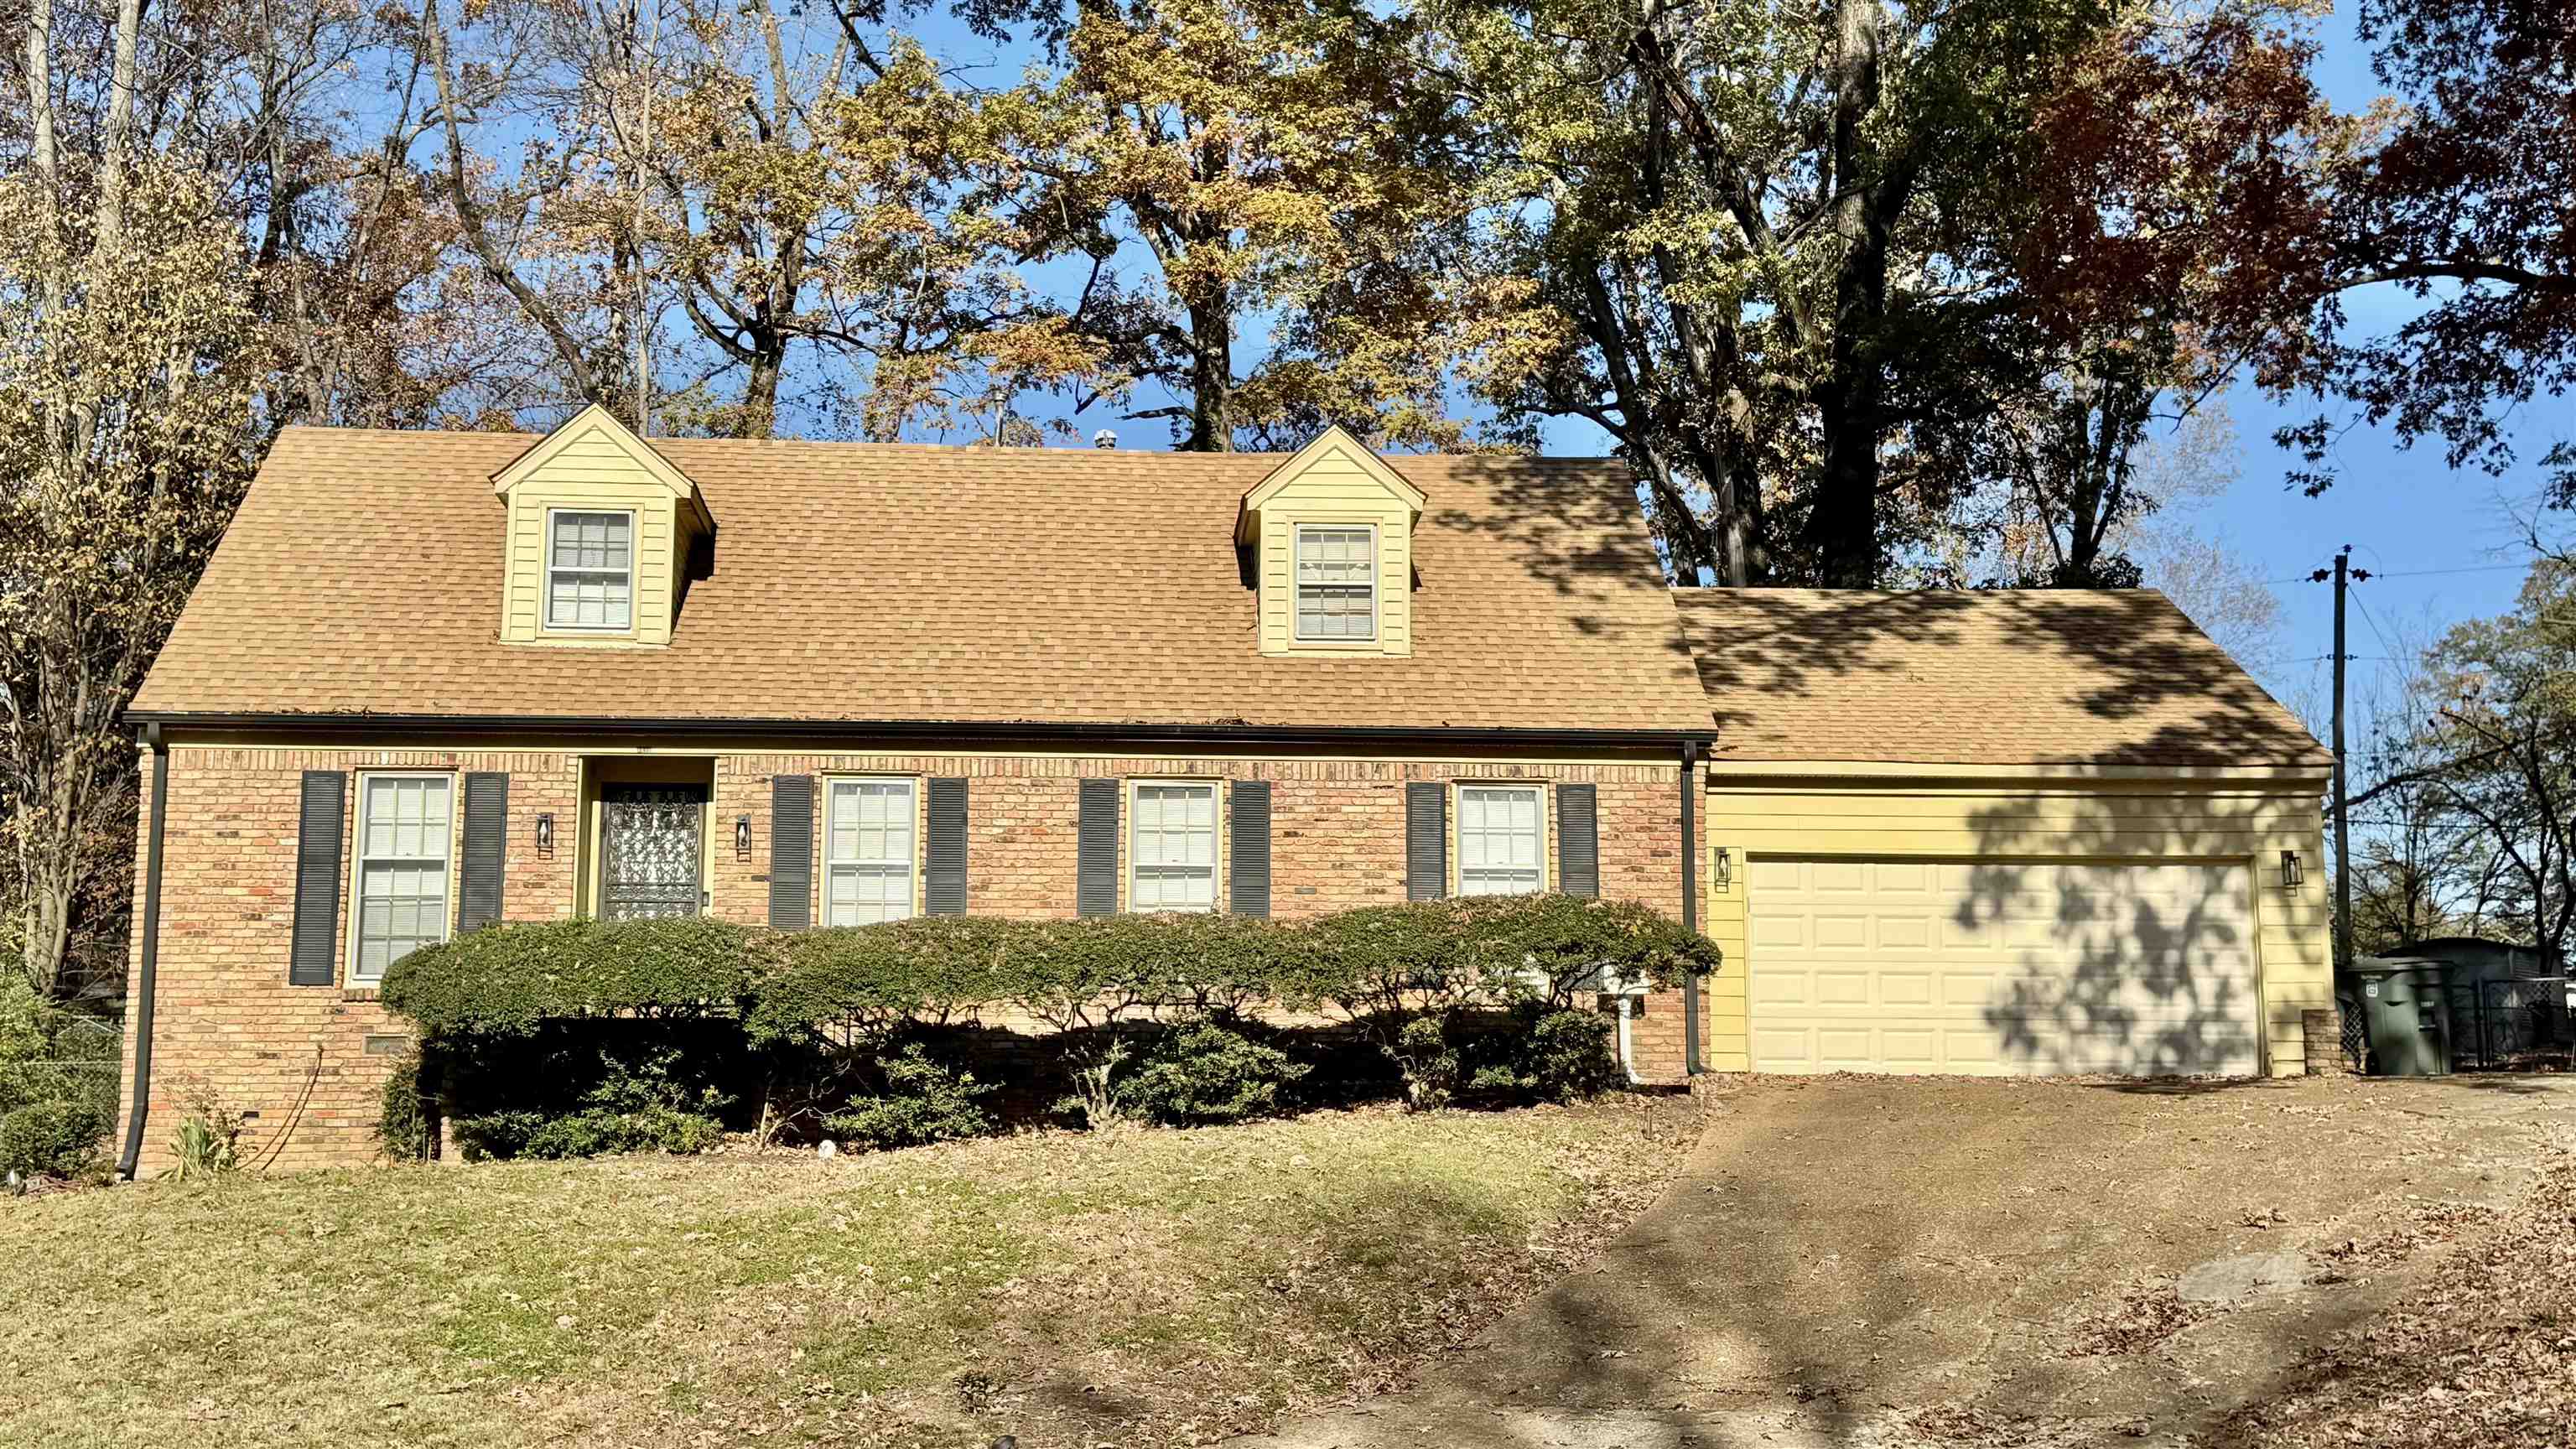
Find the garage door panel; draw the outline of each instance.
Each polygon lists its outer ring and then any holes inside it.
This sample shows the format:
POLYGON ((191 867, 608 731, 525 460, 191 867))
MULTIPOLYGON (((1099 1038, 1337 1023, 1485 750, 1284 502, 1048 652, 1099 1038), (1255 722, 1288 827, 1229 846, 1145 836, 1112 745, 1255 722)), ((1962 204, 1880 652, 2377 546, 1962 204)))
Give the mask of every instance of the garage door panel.
POLYGON ((1931 1006, 1936 998, 1936 977, 1928 972, 1900 969, 1884 970, 1878 974, 1880 1004, 1891 1008, 1904 1007, 1922 1008, 1931 1006))
POLYGON ((1814 973, 1815 1003, 1823 1007, 1872 1005, 1874 974, 1866 970, 1827 970, 1814 973))
POLYGON ((2260 1054, 2249 875, 2244 867, 2173 862, 2147 865, 1836 860, 1751 862, 1750 1049, 1756 1070, 1995 1073, 2238 1074, 2256 1071, 2260 1054))
POLYGON ((1913 951, 1925 949, 1932 943, 1935 927, 1929 915, 1896 914, 1878 917, 1875 945, 1882 950, 1892 949, 1913 951))
POLYGON ((1755 860, 1748 863, 1746 878, 1750 889, 1765 896, 1782 896, 1804 892, 1805 872, 1803 862, 1782 860, 1755 860))
POLYGON ((1820 952, 1866 950, 1870 947, 1871 922, 1868 916, 1857 914, 1820 914, 1813 917, 1813 943, 1820 952))

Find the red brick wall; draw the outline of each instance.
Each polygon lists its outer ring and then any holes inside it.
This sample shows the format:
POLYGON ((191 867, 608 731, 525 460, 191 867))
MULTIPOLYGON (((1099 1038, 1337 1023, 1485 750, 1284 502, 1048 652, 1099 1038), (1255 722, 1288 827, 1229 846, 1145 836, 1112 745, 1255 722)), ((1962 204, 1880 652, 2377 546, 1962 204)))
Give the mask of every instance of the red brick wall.
MULTIPOLYGON (((557 753, 180 748, 171 749, 150 1108, 143 1143, 144 1172, 166 1162, 168 1137, 197 1101, 253 1114, 241 1143, 244 1159, 287 1169, 370 1157, 383 1080, 400 1053, 387 1041, 370 1055, 366 1041, 407 1032, 376 1004, 372 990, 288 985, 302 772, 309 769, 503 770, 511 774, 505 908, 514 920, 571 915, 572 854, 568 826, 576 814, 571 756, 557 753), (533 845, 535 816, 547 810, 564 830, 550 859, 538 857, 533 845)), ((354 786, 343 814, 343 886, 335 929, 335 980, 346 981, 347 871, 356 814, 354 786)), ((134 1012, 129 1012, 127 1062, 132 1061, 134 1012)))
MULTIPOLYGON (((300 775, 305 769, 507 770, 511 777, 504 915, 516 921, 574 914, 581 751, 204 748, 172 748, 151 1112, 145 1136, 145 1171, 166 1162, 166 1140, 194 1098, 257 1114, 243 1142, 247 1157, 287 1168, 366 1160, 390 1054, 369 1055, 366 1042, 405 1032, 363 989, 288 986, 300 775), (556 817, 555 848, 542 857, 533 844, 538 813, 556 817)), ((759 751, 717 755, 713 762, 711 912, 750 924, 767 920, 770 780, 774 775, 862 772, 969 778, 969 910, 1024 919, 1073 915, 1078 781, 1087 777, 1182 776, 1273 781, 1273 914, 1288 919, 1404 899, 1404 785, 1411 780, 1513 778, 1596 784, 1603 894, 1677 912, 1681 894, 1676 765, 1650 762, 1561 763, 759 751), (734 849, 734 821, 751 817, 751 850, 734 849)), ((1640 1072, 1662 1083, 1682 1077, 1682 1028, 1677 994, 1650 998, 1633 1028, 1640 1072)), ((349 845, 345 837, 335 960, 345 982, 349 845)))

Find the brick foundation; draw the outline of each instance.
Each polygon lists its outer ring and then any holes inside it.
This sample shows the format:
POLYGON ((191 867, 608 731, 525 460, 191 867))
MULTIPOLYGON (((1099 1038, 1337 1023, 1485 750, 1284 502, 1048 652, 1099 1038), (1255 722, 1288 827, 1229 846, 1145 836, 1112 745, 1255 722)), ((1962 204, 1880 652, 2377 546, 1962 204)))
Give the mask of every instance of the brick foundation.
POLYGON ((2304 1047, 2305 1071, 2307 1075, 2334 1076, 2347 1075, 2349 1070, 2343 1043, 2341 1013, 2338 1007, 2306 1008, 2300 1014, 2301 1031, 2304 1047))
MULTIPOLYGON (((581 871, 587 865, 584 774, 643 767, 631 748, 498 750, 320 749, 175 744, 171 750, 151 1103, 143 1144, 146 1174, 166 1163, 169 1133, 197 1100, 252 1114, 242 1145, 246 1159, 286 1170, 369 1160, 383 1081, 404 1048, 407 1029, 362 988, 287 985, 296 871, 299 779, 304 770, 506 771, 511 776, 503 915, 512 921, 568 918, 582 908, 581 871), (553 849, 536 849, 538 815, 555 817, 553 849)), ((652 755, 653 765, 710 772, 708 910, 720 918, 755 924, 767 920, 770 781, 777 774, 885 773, 969 778, 969 911, 1021 919, 1073 916, 1078 782, 1085 777, 1179 776, 1272 782, 1272 913, 1287 920, 1405 899, 1403 788, 1408 781, 1507 778, 1596 785, 1602 894, 1676 913, 1681 901, 1677 765, 1635 757, 1595 762, 1429 759, 1241 758, 1183 755, 953 754, 757 749, 688 757, 652 755), (751 818, 750 850, 735 850, 735 820, 751 818)), ((1683 1080, 1681 995, 1648 996, 1631 1027, 1638 1069, 1650 1082, 1683 1080)), ((334 981, 346 982, 350 842, 344 838, 334 981)))

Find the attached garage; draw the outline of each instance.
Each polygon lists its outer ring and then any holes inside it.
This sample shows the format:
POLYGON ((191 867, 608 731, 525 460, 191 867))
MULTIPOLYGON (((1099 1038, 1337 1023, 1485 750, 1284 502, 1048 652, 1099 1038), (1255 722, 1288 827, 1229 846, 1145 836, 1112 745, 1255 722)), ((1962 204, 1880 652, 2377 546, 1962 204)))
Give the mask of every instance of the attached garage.
POLYGON ((2057 1073, 2252 1075, 2258 1071, 2259 993, 2249 869, 2243 865, 1805 858, 1791 856, 1748 862, 1746 944, 1750 1068, 1758 1072, 2057 1073))
POLYGON ((2304 1069, 2303 1011, 2332 1005, 2319 804, 2330 759, 2302 727, 2164 598, 2151 592, 1890 594, 1768 589, 1682 591, 1680 597, 1719 730, 1705 782, 1704 919, 1729 961, 1710 986, 1704 1063, 1716 1071, 2244 1076, 2304 1069))

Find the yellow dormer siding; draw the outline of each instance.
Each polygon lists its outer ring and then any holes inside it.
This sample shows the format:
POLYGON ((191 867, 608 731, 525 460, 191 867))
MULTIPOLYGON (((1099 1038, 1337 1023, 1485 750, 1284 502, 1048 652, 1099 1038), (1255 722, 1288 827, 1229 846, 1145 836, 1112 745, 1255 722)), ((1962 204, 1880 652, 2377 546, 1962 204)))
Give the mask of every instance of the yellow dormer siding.
POLYGON ((669 644, 688 563, 697 540, 713 531, 713 521, 695 484, 603 408, 593 405, 579 413, 494 477, 495 492, 507 507, 501 637, 506 643, 602 647, 657 647, 669 644), (624 627, 579 624, 549 614, 549 579, 556 520, 565 515, 597 516, 610 521, 609 537, 621 537, 631 585, 624 627))
POLYGON ((1283 463, 1242 499, 1236 541, 1255 552, 1260 648, 1265 655, 1295 657, 1407 656, 1412 653, 1413 528, 1425 505, 1425 494, 1396 474, 1355 437, 1335 426, 1283 463), (1354 638, 1347 627, 1317 638, 1300 635, 1298 546, 1301 532, 1308 534, 1311 584, 1327 578, 1347 590, 1347 572, 1324 572, 1328 560, 1342 560, 1361 529, 1374 537, 1374 629, 1354 638))

